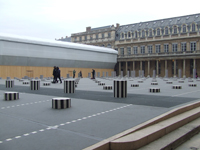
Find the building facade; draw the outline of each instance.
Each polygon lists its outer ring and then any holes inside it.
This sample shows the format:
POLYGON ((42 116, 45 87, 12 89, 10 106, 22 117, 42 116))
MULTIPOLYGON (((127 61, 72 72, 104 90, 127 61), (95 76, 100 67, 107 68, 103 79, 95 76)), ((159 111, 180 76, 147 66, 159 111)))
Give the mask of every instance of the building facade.
POLYGON ((118 50, 118 61, 117 68, 118 74, 120 74, 120 70, 123 71, 123 75, 127 75, 127 71, 131 71, 135 70, 136 76, 140 75, 139 74, 139 70, 143 70, 145 76, 152 76, 155 69, 156 75, 159 76, 164 77, 167 72, 168 77, 177 77, 180 72, 182 77, 193 77, 193 69, 196 69, 197 73, 200 74, 200 14, 191 15, 171 18, 138 23, 120 26, 120 27, 116 32, 116 39, 115 46, 118 50))
POLYGON ((78 43, 86 44, 89 45, 93 45, 102 47, 115 48, 115 41, 116 31, 119 27, 119 23, 118 25, 117 23, 115 28, 114 25, 112 25, 101 27, 96 28, 86 27, 86 32, 76 33, 72 34, 71 37, 71 42, 78 43))

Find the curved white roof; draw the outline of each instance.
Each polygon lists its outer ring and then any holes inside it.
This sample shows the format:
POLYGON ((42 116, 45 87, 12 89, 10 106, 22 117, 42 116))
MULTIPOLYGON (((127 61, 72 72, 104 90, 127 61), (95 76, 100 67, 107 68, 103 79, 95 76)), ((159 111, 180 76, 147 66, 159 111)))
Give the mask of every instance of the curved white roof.
POLYGON ((105 53, 109 53, 116 54, 117 56, 118 52, 116 50, 109 48, 94 46, 90 45, 80 44, 70 42, 66 42, 50 40, 37 38, 23 36, 7 34, 3 33, 0 33, 0 40, 4 40, 11 41, 27 43, 43 45, 51 46, 62 47, 77 49, 89 51, 93 51, 105 53))

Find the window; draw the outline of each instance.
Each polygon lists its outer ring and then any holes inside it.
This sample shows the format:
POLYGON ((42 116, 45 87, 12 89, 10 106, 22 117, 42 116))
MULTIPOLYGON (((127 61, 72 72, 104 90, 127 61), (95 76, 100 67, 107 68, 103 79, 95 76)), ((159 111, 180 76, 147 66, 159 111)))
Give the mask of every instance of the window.
POLYGON ((132 37, 134 37, 134 33, 132 33, 132 37))
POLYGON ((160 45, 156 45, 156 53, 160 53, 161 49, 160 51, 160 45))
POLYGON ((140 48, 141 50, 141 54, 144 54, 145 52, 145 46, 141 46, 140 48))
POLYGON ((77 37, 75 37, 75 41, 77 41, 77 37))
POLYGON ((183 25, 183 30, 182 28, 184 34, 186 31, 186 25, 183 25))
POLYGON ((124 38, 124 33, 122 33, 121 36, 121 38, 124 38))
POLYGON ((174 26, 174 34, 177 34, 177 28, 178 27, 174 26))
POLYGON ((142 34, 142 38, 146 37, 145 36, 145 31, 143 29, 142 34))
POLYGON ((168 27, 165 27, 165 35, 166 35, 170 34, 168 32, 168 27))
POLYGON ((104 38, 104 33, 102 33, 102 38, 104 38))
POLYGON ((137 35, 137 30, 135 33, 135 38, 139 37, 137 35))
POLYGON ((128 33, 128 37, 130 38, 131 37, 131 33, 129 31, 128 33))
POLYGON ((157 29, 157 36, 160 36, 160 29, 157 29))
POLYGON ((85 36, 85 40, 87 40, 87 36, 85 36))
POLYGON ((152 52, 152 45, 149 45, 148 48, 148 53, 151 54, 152 52))
POLYGON ((139 53, 138 52, 137 47, 133 47, 134 53, 135 54, 139 53))
POLYGON ((111 33, 109 31, 108 35, 108 38, 111 38, 111 33))
POLYGON ((178 44, 177 43, 173 43, 172 46, 172 52, 177 52, 178 46, 178 44))
POLYGON ((96 39, 98 39, 98 34, 96 34, 96 39))
POLYGON ((91 41, 93 38, 91 34, 90 39, 91 41))
POLYGON ((123 55, 124 55, 124 48, 120 48, 120 54, 123 55))
POLYGON ((152 37, 152 29, 150 29, 149 32, 149 36, 152 37))
POLYGON ((192 27, 192 32, 195 32, 196 30, 195 24, 193 22, 192 27))
POLYGON ((186 50, 186 42, 182 42, 181 44, 181 48, 182 52, 185 52, 186 50))
POLYGON ((190 45, 190 50, 192 51, 196 51, 196 42, 191 42, 190 45))
POLYGON ((127 47, 127 55, 131 55, 131 47, 127 47))
POLYGON ((164 44, 164 52, 167 53, 169 52, 169 45, 168 44, 164 44))
POLYGON ((82 37, 79 37, 79 40, 82 41, 82 37))

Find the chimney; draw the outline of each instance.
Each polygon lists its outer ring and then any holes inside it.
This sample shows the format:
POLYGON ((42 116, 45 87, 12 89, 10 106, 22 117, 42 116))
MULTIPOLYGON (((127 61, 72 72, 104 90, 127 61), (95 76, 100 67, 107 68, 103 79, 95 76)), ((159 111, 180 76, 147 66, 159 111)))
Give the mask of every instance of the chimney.
POLYGON ((86 32, 87 32, 91 31, 91 27, 86 27, 86 32))
POLYGON ((65 37, 68 38, 68 36, 65 37))
POLYGON ((120 24, 118 23, 116 23, 116 28, 119 28, 120 24))

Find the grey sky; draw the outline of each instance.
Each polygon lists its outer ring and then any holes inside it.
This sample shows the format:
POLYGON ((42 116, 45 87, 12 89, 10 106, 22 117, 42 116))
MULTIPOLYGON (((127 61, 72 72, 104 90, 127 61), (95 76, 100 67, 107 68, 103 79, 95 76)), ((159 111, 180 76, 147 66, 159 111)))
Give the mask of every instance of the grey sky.
POLYGON ((52 39, 52 40, 67 36, 69 36, 73 33, 84 32, 87 26, 95 27, 99 27, 118 23, 121 25, 134 23, 148 21, 165 18, 180 16, 198 13, 200 4, 199 0, 186 1, 176 0, 170 0, 166 1, 158 0, 142 0, 138 1, 130 0, 122 0, 118 1, 114 0, 103 0, 99 1, 91 0, 0 0, 0 33, 5 33, 26 36, 41 38, 46 39, 52 39))

